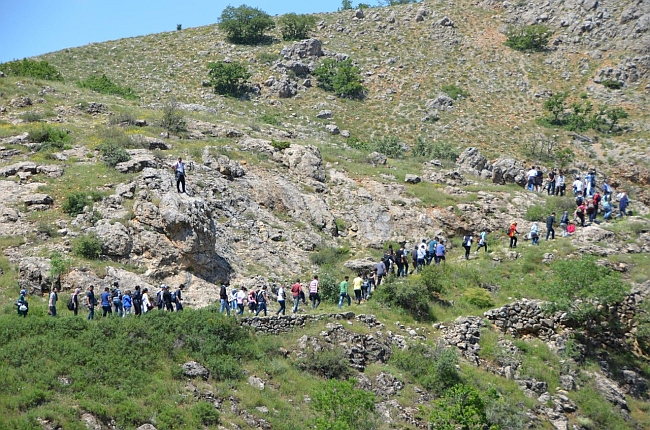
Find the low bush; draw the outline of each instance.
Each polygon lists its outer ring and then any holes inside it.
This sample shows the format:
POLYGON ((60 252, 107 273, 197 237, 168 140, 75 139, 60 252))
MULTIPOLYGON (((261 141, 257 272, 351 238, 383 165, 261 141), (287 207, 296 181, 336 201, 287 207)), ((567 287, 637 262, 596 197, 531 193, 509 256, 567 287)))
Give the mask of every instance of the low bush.
POLYGON ((88 233, 88 234, 81 236, 74 240, 72 247, 72 251, 74 255, 91 260, 100 259, 103 243, 99 237, 94 233, 88 233))
POLYGON ((43 120, 44 116, 44 115, 38 112, 34 111, 28 111, 30 112, 26 112, 21 115, 21 119, 25 122, 31 123, 32 122, 39 122, 43 120))
POLYGON ((28 59, 24 59, 22 60, 17 60, 0 64, 0 71, 9 76, 16 76, 27 77, 37 79, 59 81, 63 81, 63 77, 57 69, 46 61, 39 61, 28 59))
POLYGON ((273 148, 277 149, 281 151, 290 147, 291 143, 287 141, 280 141, 272 140, 271 144, 273 148))
POLYGON ((507 35, 506 46, 519 51, 533 51, 535 52, 546 51, 550 37, 552 33, 548 28, 542 25, 530 25, 532 26, 513 27, 508 30, 507 35))
POLYGON ((136 121, 136 117, 132 113, 128 112, 126 113, 122 113, 115 115, 111 115, 109 118, 109 125, 130 126, 135 125, 136 121))
POLYGON ((281 58, 279 54, 275 53, 263 52, 260 52, 256 53, 255 57, 260 63, 264 64, 271 65, 281 58))
POLYGON ((100 151, 102 160, 110 167, 115 167, 119 163, 127 161, 131 159, 130 155, 123 147, 118 144, 114 142, 105 142, 97 146, 97 149, 100 151))
POLYGON ((403 145, 396 136, 389 135, 374 139, 369 143, 372 150, 379 152, 389 157, 395 158, 399 158, 403 157, 405 150, 403 145))
POLYGON ((470 96, 469 92, 453 84, 443 85, 440 89, 444 92, 451 98, 455 100, 461 98, 466 98, 470 96))
POLYGON ((39 147, 39 151, 42 151, 50 149, 63 149, 64 145, 70 141, 70 134, 69 130, 48 125, 44 125, 28 131, 28 139, 32 142, 43 144, 39 147))
POLYGON ((214 405, 206 401, 200 401, 192 407, 192 414, 194 417, 197 424, 205 426, 215 426, 220 423, 220 415, 214 405))
POLYGON ((618 89, 622 88, 622 85, 620 81, 610 79, 606 79, 601 82, 601 84, 605 87, 609 89, 618 89))
POLYGON ((453 349, 440 347, 433 349, 423 344, 418 343, 411 346, 405 350, 396 350, 391 356, 390 363, 402 370, 410 373, 414 380, 428 390, 434 393, 439 394, 445 390, 461 382, 461 377, 457 368, 458 362, 458 357, 453 349))
POLYGON ((321 247, 314 252, 310 254, 309 258, 312 263, 319 266, 332 266, 342 262, 346 259, 350 252, 349 248, 343 247, 321 247))
POLYGON ((493 307, 495 303, 492 297, 489 292, 484 289, 480 288, 471 288, 466 290, 463 294, 463 299, 470 304, 479 308, 484 309, 493 307))
POLYGON ((445 142, 434 142, 431 146, 430 156, 434 158, 445 160, 454 161, 458 158, 459 154, 459 150, 449 143, 445 142))
POLYGON ((248 80, 251 76, 245 65, 239 62, 233 62, 227 63, 222 60, 217 62, 208 63, 208 75, 210 80, 210 84, 216 93, 222 95, 236 97, 245 93, 247 88, 248 80))
POLYGON ((67 195, 62 206, 62 210, 66 213, 74 217, 78 215, 83 212, 86 206, 92 207, 93 202, 98 200, 102 197, 97 193, 77 192, 73 192, 67 195))
POLYGON ((289 13, 280 17, 278 21, 283 40, 288 41, 305 39, 309 37, 309 32, 312 31, 316 23, 316 20, 314 16, 302 14, 289 13))
POLYGON ((431 312, 429 303, 432 299, 431 294, 422 282, 409 280, 401 283, 397 282, 392 278, 388 278, 376 291, 374 295, 379 302, 390 306, 396 306, 403 309, 418 320, 431 320, 431 312))
POLYGON ((171 100, 164 104, 162 110, 161 127, 168 131, 170 133, 177 134, 186 131, 186 122, 180 111, 178 103, 176 100, 171 100))
POLYGON ((116 95, 126 99, 134 99, 138 98, 137 94, 129 87, 123 87, 113 82, 104 73, 100 76, 93 75, 81 81, 79 81, 77 85, 81 88, 89 89, 89 90, 103 94, 116 95))
POLYGON ((340 97, 355 98, 360 99, 364 97, 366 89, 361 83, 360 69, 352 64, 352 60, 337 61, 337 59, 327 58, 314 70, 313 75, 318 79, 318 86, 327 91, 335 92, 340 97))
POLYGON ((434 408, 429 417, 431 427, 439 430, 476 429, 480 429, 497 430, 496 426, 491 425, 486 414, 486 403, 480 392, 473 388, 463 384, 459 384, 445 391, 442 397, 434 402, 434 408))
POLYGON ((279 126, 281 123, 279 119, 274 115, 268 114, 262 114, 264 115, 260 116, 260 121, 266 124, 272 125, 275 126, 279 126))
POLYGON ((296 364, 299 369, 313 374, 316 374, 327 379, 344 379, 348 377, 352 374, 352 370, 348 364, 348 360, 344 352, 340 347, 335 349, 323 350, 317 352, 312 350, 307 353, 306 357, 298 360, 296 364))
POLYGON ((313 425, 316 430, 368 430, 377 428, 374 415, 375 407, 375 394, 356 388, 356 380, 352 379, 348 381, 341 381, 331 380, 321 384, 313 390, 311 396, 313 400, 312 407, 320 415, 314 420, 313 425))

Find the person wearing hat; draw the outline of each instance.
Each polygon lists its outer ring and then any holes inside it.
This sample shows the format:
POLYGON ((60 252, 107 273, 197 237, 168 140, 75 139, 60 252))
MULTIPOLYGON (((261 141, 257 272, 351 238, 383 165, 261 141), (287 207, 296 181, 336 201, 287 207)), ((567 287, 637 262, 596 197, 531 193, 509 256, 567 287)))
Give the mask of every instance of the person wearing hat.
POLYGON ((22 317, 21 316, 26 318, 28 311, 28 303, 26 299, 26 293, 27 293, 25 289, 21 289, 19 295, 19 297, 15 304, 17 307, 17 312, 19 317, 22 317))

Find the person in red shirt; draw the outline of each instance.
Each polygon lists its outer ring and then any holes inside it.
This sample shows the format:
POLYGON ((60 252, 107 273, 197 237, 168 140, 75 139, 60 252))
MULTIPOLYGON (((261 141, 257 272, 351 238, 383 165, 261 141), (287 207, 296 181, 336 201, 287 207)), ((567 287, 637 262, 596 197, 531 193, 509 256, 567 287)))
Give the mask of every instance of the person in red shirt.
POLYGON ((293 297, 294 303, 292 314, 293 313, 295 314, 298 310, 298 306, 300 299, 300 294, 302 290, 302 287, 300 283, 300 279, 297 279, 295 283, 291 286, 291 292, 293 297))

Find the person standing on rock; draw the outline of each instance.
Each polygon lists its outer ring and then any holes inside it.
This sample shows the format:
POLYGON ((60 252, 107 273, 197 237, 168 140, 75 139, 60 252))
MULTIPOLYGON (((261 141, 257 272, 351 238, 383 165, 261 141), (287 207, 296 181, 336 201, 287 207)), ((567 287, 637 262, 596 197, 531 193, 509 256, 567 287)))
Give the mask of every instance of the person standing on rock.
POLYGON ((300 300, 300 294, 302 291, 302 287, 300 283, 300 279, 297 279, 295 283, 292 285, 291 290, 292 295, 294 302, 292 313, 295 313, 294 314, 298 311, 298 307, 300 300))
POLYGON ((583 183, 578 175, 576 175, 575 179, 572 186, 573 190, 574 196, 578 196, 578 195, 582 196, 583 192, 583 183))
POLYGON ((568 211, 564 211, 560 221, 560 225, 562 229, 562 237, 564 237, 568 236, 568 232, 567 230, 569 223, 569 218, 568 211))
POLYGON ((277 301, 280 306, 279 310, 276 312, 276 316, 280 314, 285 315, 286 307, 286 293, 283 285, 281 283, 277 291, 277 301))
POLYGON ((311 282, 310 281, 309 288, 309 296, 310 300, 312 303, 312 310, 313 310, 317 309, 320 304, 321 300, 318 292, 319 284, 318 277, 316 274, 311 282))
POLYGON ((532 240, 532 245, 538 245, 539 237, 539 227, 537 222, 533 222, 529 235, 531 240, 532 240))
POLYGON ((612 211, 611 194, 605 194, 604 198, 603 199, 603 204, 604 220, 608 221, 611 219, 612 215, 612 211))
POLYGON ((627 207, 629 203, 629 199, 627 194, 625 190, 621 190, 621 191, 618 195, 617 193, 617 197, 619 200, 619 212, 618 217, 623 217, 627 215, 627 207))
POLYGON ((338 306, 340 310, 345 299, 346 297, 349 305, 347 306, 351 306, 351 299, 349 295, 349 282, 348 284, 349 277, 345 276, 343 281, 339 284, 339 288, 340 296, 338 306))
POLYGON ((517 240, 518 240, 516 235, 520 232, 517 231, 517 224, 518 223, 514 222, 510 225, 508 232, 508 236, 510 237, 510 248, 516 248, 517 244, 517 240))
POLYGON ((228 316, 230 315, 230 309, 227 290, 225 283, 222 283, 220 289, 220 313, 224 313, 224 309, 226 311, 228 316))
POLYGON ((97 302, 94 292, 94 286, 90 284, 89 289, 89 290, 86 294, 86 304, 89 310, 89 313, 87 319, 89 320, 93 320, 94 318, 94 313, 97 302))
POLYGON ((268 299, 267 294, 267 287, 265 284, 258 292, 256 297, 257 299, 257 311, 255 315, 257 317, 260 313, 260 312, 264 311, 264 316, 267 316, 267 303, 268 299))
POLYGON ((185 174, 185 163, 183 162, 181 157, 179 157, 177 162, 173 164, 172 168, 175 172, 176 180, 176 184, 178 193, 186 193, 185 174), (182 192, 180 186, 182 183, 182 192))
POLYGON ((554 211, 547 219, 546 222, 546 227, 547 231, 546 236, 546 241, 550 240, 549 239, 549 235, 550 235, 552 240, 554 240, 555 231, 554 230, 555 217, 556 215, 554 211))
POLYGON ((526 176, 527 178, 527 189, 532 192, 534 189, 535 184, 535 180, 537 173, 537 169, 536 171, 535 166, 531 166, 530 170, 528 171, 526 176))
POLYGON ((579 204, 581 205, 578 205, 575 211, 574 216, 574 220, 580 220, 580 223, 581 227, 584 227, 585 219, 585 213, 586 209, 583 203, 579 204))

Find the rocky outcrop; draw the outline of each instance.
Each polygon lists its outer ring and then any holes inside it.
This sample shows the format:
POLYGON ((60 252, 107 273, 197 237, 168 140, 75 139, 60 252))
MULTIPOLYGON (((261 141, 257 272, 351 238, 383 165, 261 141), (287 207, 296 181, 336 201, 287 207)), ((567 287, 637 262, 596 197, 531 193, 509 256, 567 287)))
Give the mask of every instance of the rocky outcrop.
POLYGON ((115 167, 120 173, 132 173, 139 172, 147 168, 154 168, 158 166, 154 156, 149 150, 141 149, 133 149, 131 150, 127 150, 131 158, 127 161, 119 163, 115 167))
POLYGON ((281 151, 276 151, 273 155, 274 160, 281 162, 284 166, 288 167, 291 172, 299 178, 310 178, 320 182, 325 182, 326 178, 325 172, 320 151, 317 147, 309 145, 307 146, 292 144, 289 147, 281 151))
POLYGON ((118 222, 112 223, 105 221, 100 221, 95 228, 96 233, 102 242, 102 254, 114 257, 125 257, 129 255, 132 249, 133 241, 129 230, 122 224, 118 222))
POLYGON ((523 187, 526 182, 525 171, 525 167, 523 163, 514 159, 508 158, 499 158, 493 163, 492 170, 492 182, 494 183, 503 185, 507 183, 515 183, 523 187))
POLYGON ((185 363, 181 365, 182 370, 184 375, 191 378, 201 378, 207 380, 209 376, 209 370, 204 366, 195 361, 191 361, 185 363))
POLYGON ((19 274, 18 283, 20 288, 27 290, 28 294, 33 294, 40 295, 50 290, 50 289, 56 280, 51 277, 50 272, 50 263, 48 259, 35 257, 24 257, 20 260, 19 267, 19 274))
POLYGON ((482 155, 478 149, 470 146, 461 153, 456 161, 457 164, 461 173, 477 176, 482 176, 487 178, 491 177, 492 166, 488 161, 486 157, 482 155))

